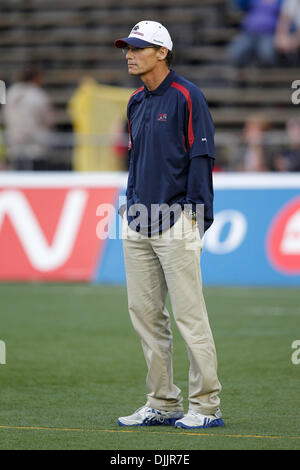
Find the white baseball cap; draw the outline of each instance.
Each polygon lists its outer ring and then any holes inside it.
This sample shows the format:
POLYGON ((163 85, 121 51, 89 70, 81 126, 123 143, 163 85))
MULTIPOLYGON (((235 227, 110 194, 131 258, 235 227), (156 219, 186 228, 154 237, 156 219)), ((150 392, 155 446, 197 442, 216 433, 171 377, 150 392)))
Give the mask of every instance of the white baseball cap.
POLYGON ((173 47, 173 44, 169 33, 167 29, 161 24, 155 21, 150 21, 146 20, 138 23, 133 27, 128 37, 126 38, 117 39, 115 42, 115 47, 119 48, 123 48, 129 45, 140 48, 150 47, 154 45, 165 47, 171 51, 173 47))

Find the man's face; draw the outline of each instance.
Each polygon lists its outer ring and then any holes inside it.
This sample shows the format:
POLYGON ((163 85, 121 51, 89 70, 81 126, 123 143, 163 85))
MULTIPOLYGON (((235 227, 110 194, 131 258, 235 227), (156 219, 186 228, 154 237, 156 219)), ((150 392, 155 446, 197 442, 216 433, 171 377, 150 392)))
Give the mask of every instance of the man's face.
POLYGON ((163 59, 164 54, 162 50, 163 48, 159 48, 159 49, 151 47, 143 48, 135 48, 131 46, 128 46, 125 51, 126 55, 126 59, 128 63, 128 73, 131 75, 142 76, 154 70, 163 59))

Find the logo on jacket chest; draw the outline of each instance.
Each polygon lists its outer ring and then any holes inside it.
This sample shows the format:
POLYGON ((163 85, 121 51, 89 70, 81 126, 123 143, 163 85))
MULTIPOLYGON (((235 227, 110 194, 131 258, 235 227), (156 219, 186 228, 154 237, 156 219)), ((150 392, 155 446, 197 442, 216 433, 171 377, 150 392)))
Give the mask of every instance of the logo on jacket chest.
POLYGON ((167 113, 162 113, 164 114, 159 113, 161 114, 158 114, 157 119, 157 121, 163 122, 167 121, 167 113))

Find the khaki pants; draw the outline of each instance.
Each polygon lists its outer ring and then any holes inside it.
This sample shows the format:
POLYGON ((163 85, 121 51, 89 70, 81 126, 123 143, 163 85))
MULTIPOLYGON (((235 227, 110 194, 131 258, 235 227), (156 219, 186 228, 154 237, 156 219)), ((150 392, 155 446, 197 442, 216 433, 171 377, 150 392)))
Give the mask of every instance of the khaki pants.
POLYGON ((217 364, 215 346, 210 327, 203 295, 200 265, 200 255, 202 248, 202 242, 197 228, 183 213, 171 229, 150 238, 141 235, 129 227, 125 213, 123 224, 123 244, 126 273, 129 311, 133 326, 140 337, 148 369, 146 384, 149 392, 147 396, 147 406, 158 409, 171 411, 183 409, 181 390, 173 383, 172 342, 172 333, 170 327, 170 317, 165 305, 168 291, 169 293, 175 320, 186 345, 190 365, 189 376, 189 409, 205 414, 212 414, 216 412, 220 402, 218 394, 222 390, 217 375, 217 364))

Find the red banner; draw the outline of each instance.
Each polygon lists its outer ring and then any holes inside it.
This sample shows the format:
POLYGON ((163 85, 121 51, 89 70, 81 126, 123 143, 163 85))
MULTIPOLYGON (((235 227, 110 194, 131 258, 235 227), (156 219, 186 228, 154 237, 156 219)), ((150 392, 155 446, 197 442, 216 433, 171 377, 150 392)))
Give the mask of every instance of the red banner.
POLYGON ((97 219, 96 212, 98 205, 104 203, 115 204, 119 188, 115 187, 84 187, 71 185, 71 187, 37 187, 31 188, 13 187, 0 189, 0 280, 91 280, 102 252, 103 246, 103 240, 99 239, 96 234, 97 219))

